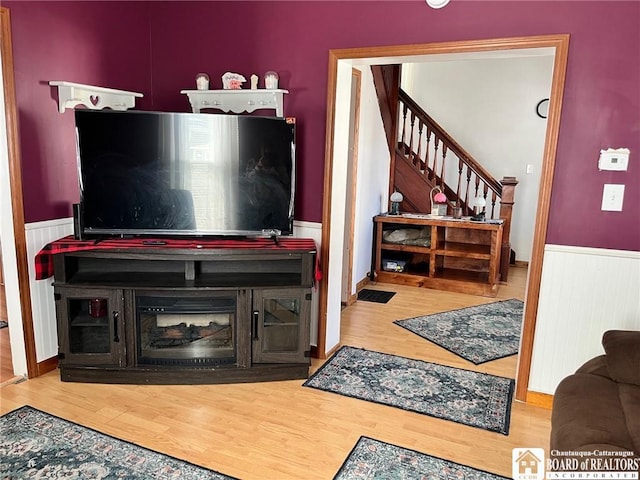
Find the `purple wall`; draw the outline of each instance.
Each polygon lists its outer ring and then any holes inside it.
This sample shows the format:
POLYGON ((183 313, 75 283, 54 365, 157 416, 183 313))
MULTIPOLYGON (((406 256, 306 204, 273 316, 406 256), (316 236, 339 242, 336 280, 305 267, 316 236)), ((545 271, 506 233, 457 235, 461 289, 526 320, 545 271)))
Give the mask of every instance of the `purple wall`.
MULTIPOLYGON (((50 80, 61 80, 147 93, 150 89, 149 64, 150 48, 149 44, 147 6, 121 2, 108 3, 94 2, 86 6, 76 2, 6 2, 2 5, 9 8, 11 17, 17 104, 19 119, 25 216, 26 223, 71 216, 71 205, 79 200, 74 131, 74 115, 72 109, 60 114, 57 108, 57 88, 47 85, 50 80)), ((148 104, 148 99, 143 98, 139 105, 148 104)))
POLYGON ((285 98, 285 115, 298 117, 299 174, 296 219, 321 221, 326 109, 328 49, 566 33, 571 34, 569 60, 547 241, 551 243, 640 251, 640 88, 640 2, 579 2, 473 1, 455 0, 441 11, 428 8, 423 0, 410 1, 298 2, 218 2, 72 2, 73 8, 62 2, 3 2, 11 9, 25 188, 25 214, 28 222, 69 216, 71 203, 77 201, 72 112, 58 115, 46 82, 55 78, 143 92, 146 96, 136 105, 143 109, 189 111, 189 104, 179 90, 193 87, 196 72, 206 71, 212 79, 212 88, 220 88, 220 76, 226 71, 263 74, 267 69, 280 72, 280 86, 291 91, 285 98), (629 172, 599 172, 596 165, 600 148, 625 147, 632 149, 629 172), (602 190, 604 183, 626 184, 624 212, 600 212, 602 190), (602 19, 615 27, 602 34, 602 19))

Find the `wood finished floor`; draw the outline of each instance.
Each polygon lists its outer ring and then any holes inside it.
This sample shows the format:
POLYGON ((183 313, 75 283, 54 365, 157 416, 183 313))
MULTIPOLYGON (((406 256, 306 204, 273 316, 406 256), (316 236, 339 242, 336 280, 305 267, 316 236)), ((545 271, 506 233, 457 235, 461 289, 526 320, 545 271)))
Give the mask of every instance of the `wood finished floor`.
MULTIPOLYGON (((14 378, 11 356, 11 352, 8 328, 0 328, 0 384, 1 384, 14 378)), ((4 283, 2 275, 2 261, 0 257, 0 320, 7 321, 6 299, 5 292, 4 283)))
MULTIPOLYGON (((548 447, 550 411, 518 402, 513 403, 510 432, 508 436, 389 407, 303 387, 301 380, 250 384, 189 386, 113 385, 60 383, 57 371, 41 377, 17 384, 6 385, 0 389, 0 412, 4 413, 26 404, 128 441, 246 480, 266 480, 332 479, 360 436, 364 435, 510 477, 511 473, 511 450, 515 447, 548 447)), ((392 320, 490 302, 494 299, 392 285, 377 284, 367 287, 397 291, 395 297, 387 305, 359 301, 342 312, 342 343, 458 367, 513 377, 517 360, 515 356, 475 366, 403 329, 392 324, 392 320)), ((513 269, 510 285, 500 287, 499 298, 523 298, 526 269, 513 269)), ((323 363, 314 359, 312 371, 323 363)))
POLYGON ((11 351, 9 335, 9 328, 2 328, 0 331, 0 384, 1 384, 14 378, 11 355, 11 351))

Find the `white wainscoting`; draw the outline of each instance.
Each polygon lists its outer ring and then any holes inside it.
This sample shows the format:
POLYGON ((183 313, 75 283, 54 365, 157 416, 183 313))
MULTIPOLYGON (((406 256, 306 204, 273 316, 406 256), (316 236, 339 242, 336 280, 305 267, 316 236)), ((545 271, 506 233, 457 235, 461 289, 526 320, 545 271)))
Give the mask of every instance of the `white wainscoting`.
POLYGON ((47 244, 62 237, 73 234, 73 218, 61 219, 31 223, 25 225, 30 285, 31 301, 33 317, 34 335, 37 361, 41 362, 57 355, 58 351, 55 307, 53 295, 53 278, 36 281, 34 260, 37 253, 47 244))
MULTIPOLYGON (((309 238, 315 241, 317 249, 317 255, 319 255, 322 235, 322 224, 302 221, 294 221, 294 236, 300 238, 309 238)), ((317 346, 318 323, 319 313, 319 286, 317 283, 312 292, 311 315, 311 345, 317 346)))
POLYGON ((608 329, 640 330, 640 252, 551 245, 546 245, 545 250, 532 361, 528 391, 553 394, 558 383, 590 358, 604 353, 601 343, 602 334, 608 329))

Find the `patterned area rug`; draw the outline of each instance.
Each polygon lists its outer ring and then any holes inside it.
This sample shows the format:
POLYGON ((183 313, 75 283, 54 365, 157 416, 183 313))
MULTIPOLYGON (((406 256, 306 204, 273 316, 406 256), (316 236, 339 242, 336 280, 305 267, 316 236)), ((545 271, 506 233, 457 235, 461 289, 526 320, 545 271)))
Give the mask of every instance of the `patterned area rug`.
POLYGON ((24 406, 0 417, 0 478, 15 479, 29 478, 48 479, 81 479, 128 480, 143 479, 228 480, 233 478, 115 438, 27 406, 24 406))
POLYGON ((358 441, 353 449, 334 478, 336 480, 383 479, 406 480, 424 479, 479 480, 502 480, 508 478, 469 467, 398 446, 362 436, 358 441))
POLYGON ((524 303, 516 298, 502 301, 435 314, 416 317, 404 320, 398 320, 394 323, 424 338, 477 365, 483 363, 516 354, 519 346, 524 303))
POLYGON ((387 405, 508 435, 514 383, 512 379, 445 366, 388 354, 346 346, 341 348, 302 385, 359 399, 387 405))

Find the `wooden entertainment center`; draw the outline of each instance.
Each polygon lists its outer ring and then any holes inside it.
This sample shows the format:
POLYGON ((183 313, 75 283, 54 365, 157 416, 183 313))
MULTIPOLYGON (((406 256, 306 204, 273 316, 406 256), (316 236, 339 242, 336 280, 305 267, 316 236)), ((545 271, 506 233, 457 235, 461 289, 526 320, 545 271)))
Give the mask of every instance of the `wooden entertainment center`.
POLYGON ((496 296, 500 279, 499 268, 503 226, 501 221, 472 221, 468 218, 459 219, 416 214, 404 214, 400 215, 379 215, 374 218, 374 279, 380 282, 402 284, 492 297, 496 296))
POLYGON ((230 383, 307 378, 310 361, 310 304, 315 275, 315 244, 313 240, 292 238, 229 240, 174 240, 112 239, 99 242, 75 240, 67 237, 46 246, 36 257, 36 269, 41 279, 49 276, 53 267, 61 379, 65 381, 112 383, 163 384, 230 383))

